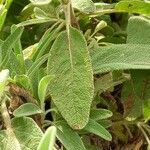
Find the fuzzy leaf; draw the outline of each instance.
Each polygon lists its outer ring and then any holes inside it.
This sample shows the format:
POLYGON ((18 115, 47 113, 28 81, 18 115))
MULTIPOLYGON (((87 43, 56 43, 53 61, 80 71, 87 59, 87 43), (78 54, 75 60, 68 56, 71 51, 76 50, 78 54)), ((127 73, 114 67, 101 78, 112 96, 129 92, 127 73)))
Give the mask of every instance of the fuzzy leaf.
POLYGON ((7 63, 8 62, 11 51, 11 50, 14 46, 15 45, 17 40, 20 39, 21 35, 23 31, 23 27, 19 27, 9 36, 8 37, 3 43, 1 47, 1 51, 0 51, 2 56, 2 60, 3 59, 1 63, 0 61, 0 67, 4 67, 7 63))
POLYGON ((6 130, 2 130, 0 133, 0 148, 2 148, 2 150, 20 150, 20 146, 22 150, 37 150, 37 147, 41 139, 43 134, 41 130, 33 120, 33 119, 26 117, 22 117, 18 118, 13 118, 12 121, 12 125, 14 133, 19 143, 17 146, 14 140, 13 141, 14 137, 9 137, 9 136, 6 132, 6 130))
POLYGON ((38 87, 38 94, 42 107, 44 102, 44 101, 46 94, 46 92, 48 85, 50 82, 54 77, 55 76, 49 75, 48 75, 44 77, 40 80, 38 87))
POLYGON ((77 30, 71 27, 70 28, 70 45, 68 42, 67 34, 66 32, 62 32, 58 37, 54 43, 50 51, 50 53, 48 61, 48 74, 52 74, 55 75, 55 76, 50 85, 49 88, 50 93, 55 104, 58 108, 62 115, 66 120, 72 128, 81 129, 87 124, 89 117, 90 108, 93 96, 93 75, 90 57, 89 58, 89 53, 87 49, 85 40, 81 33, 77 30))
POLYGON ((48 4, 52 1, 50 0, 31 0, 29 1, 35 5, 39 5, 48 4))
POLYGON ((86 13, 93 12, 95 11, 95 7, 93 1, 91 0, 73 0, 71 1, 73 6, 73 7, 79 9, 81 11, 86 13))
POLYGON ((118 3, 117 4, 115 7, 115 9, 120 10, 126 11, 130 13, 137 13, 141 14, 150 15, 150 3, 142 1, 136 0, 131 0, 133 1, 129 0, 125 0, 127 1, 121 1, 118 3))
POLYGON ((55 142, 56 131, 56 127, 54 126, 52 126, 48 128, 42 138, 38 146, 37 150, 53 150, 53 149, 55 142))
POLYGON ((61 122, 57 122, 56 124, 57 130, 57 137, 67 150, 86 150, 84 146, 82 141, 81 140, 79 135, 72 129, 70 127, 66 122, 62 121, 61 122))
POLYGON ((22 105, 16 109, 13 113, 14 116, 17 117, 29 116, 34 115, 40 113, 42 113, 42 111, 39 107, 34 104, 30 103, 26 103, 22 105))
POLYGON ((90 118, 97 121, 97 120, 106 119, 112 116, 113 115, 112 112, 106 109, 92 109, 91 111, 90 118))
POLYGON ((83 130, 90 132, 90 133, 94 133, 94 134, 99 136, 106 140, 111 141, 112 139, 112 137, 110 133, 101 125, 95 121, 91 119, 90 119, 88 124, 87 124, 83 130))
POLYGON ((110 71, 115 70, 117 70, 122 69, 120 70, 127 69, 150 69, 150 52, 149 54, 150 49, 150 45, 148 44, 116 44, 118 45, 114 45, 108 46, 98 49, 92 57, 92 58, 94 73, 101 73, 110 71))
POLYGON ((132 16, 129 20, 127 28, 127 43, 136 44, 150 44, 150 40, 149 42, 150 36, 150 20, 143 17, 135 16, 133 18, 132 16))

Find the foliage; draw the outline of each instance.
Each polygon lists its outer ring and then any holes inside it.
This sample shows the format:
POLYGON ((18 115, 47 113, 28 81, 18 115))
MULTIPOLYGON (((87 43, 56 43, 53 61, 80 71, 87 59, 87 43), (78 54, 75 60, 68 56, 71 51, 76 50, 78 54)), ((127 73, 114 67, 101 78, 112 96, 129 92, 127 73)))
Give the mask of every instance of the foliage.
POLYGON ((0 113, 0 149, 7 150, 58 150, 62 149, 71 150, 127 149, 149 149, 150 145, 150 91, 149 79, 150 59, 150 17, 150 3, 145 0, 92 0, 33 0, 20 2, 19 0, 0 0, 0 113))

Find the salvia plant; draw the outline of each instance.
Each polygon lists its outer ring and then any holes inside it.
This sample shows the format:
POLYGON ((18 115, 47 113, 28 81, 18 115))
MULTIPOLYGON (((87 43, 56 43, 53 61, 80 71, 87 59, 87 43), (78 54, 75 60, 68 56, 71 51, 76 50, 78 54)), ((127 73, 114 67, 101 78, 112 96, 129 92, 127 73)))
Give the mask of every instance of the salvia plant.
POLYGON ((150 150, 150 1, 146 0, 42 0, 0 0, 0 150, 115 150, 150 150))

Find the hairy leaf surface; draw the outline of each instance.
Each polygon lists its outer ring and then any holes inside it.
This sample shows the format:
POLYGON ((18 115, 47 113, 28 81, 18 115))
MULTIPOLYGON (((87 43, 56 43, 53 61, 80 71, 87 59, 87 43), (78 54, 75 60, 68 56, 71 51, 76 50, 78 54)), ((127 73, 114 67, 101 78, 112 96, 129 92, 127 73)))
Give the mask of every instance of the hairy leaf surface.
POLYGON ((50 85, 49 88, 50 93, 54 102, 63 116, 71 127, 78 129, 82 128, 87 124, 89 116, 90 108, 93 96, 93 74, 91 65, 91 61, 89 55, 86 45, 86 43, 81 33, 75 29, 71 27, 70 28, 70 43, 68 42, 67 33, 63 32, 59 35, 51 49, 48 61, 48 74, 50 74, 55 75, 55 76, 50 85))

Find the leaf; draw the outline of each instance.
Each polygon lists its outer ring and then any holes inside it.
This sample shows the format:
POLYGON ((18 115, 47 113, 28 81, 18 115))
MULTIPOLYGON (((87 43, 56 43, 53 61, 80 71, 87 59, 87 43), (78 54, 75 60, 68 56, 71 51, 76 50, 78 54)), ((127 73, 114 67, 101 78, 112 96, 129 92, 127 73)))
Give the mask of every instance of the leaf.
POLYGON ((81 140, 80 136, 72 129, 70 127, 66 122, 62 121, 60 122, 56 122, 57 132, 57 137, 63 145, 67 150, 86 150, 84 146, 82 141, 81 140))
POLYGON ((106 119, 112 116, 113 115, 112 112, 106 109, 91 109, 90 118, 96 121, 103 119, 106 119))
POLYGON ((42 138, 38 146, 37 150, 53 150, 53 149, 55 142, 56 131, 56 127, 54 126, 52 126, 48 128, 42 138))
POLYGON ((28 69, 27 74, 28 76, 32 76, 39 68, 48 58, 48 56, 50 55, 46 54, 44 55, 38 59, 38 60, 34 62, 30 68, 28 69))
POLYGON ((6 18, 7 13, 7 9, 3 9, 1 13, 1 9, 0 11, 1 15, 0 13, 0 31, 1 31, 6 18))
POLYGON ((13 130, 17 139, 19 143, 18 144, 20 145, 16 145, 15 140, 14 142, 14 137, 8 137, 6 130, 2 130, 0 133, 0 148, 2 148, 2 150, 20 150, 19 146, 20 147, 21 145, 21 149, 24 150, 37 150, 37 147, 41 139, 43 134, 42 132, 35 122, 30 118, 26 117, 21 117, 23 118, 13 118, 12 120, 12 124, 13 130))
POLYGON ((29 1, 35 5, 39 5, 48 4, 53 0, 31 0, 29 1))
POLYGON ((54 18, 44 18, 38 19, 40 18, 36 19, 32 19, 28 20, 22 22, 17 25, 18 27, 31 25, 38 24, 40 24, 50 22, 54 22, 58 20, 54 18))
POLYGON ((17 117, 29 116, 37 114, 42 113, 42 110, 36 105, 32 103, 26 103, 22 105, 15 110, 14 110, 13 114, 16 118, 17 117))
POLYGON ((110 141, 112 140, 112 137, 110 133, 101 125, 95 121, 91 119, 90 119, 88 123, 83 129, 84 130, 99 136, 104 139, 110 141))
POLYGON ((143 109, 143 113, 144 119, 149 120, 150 118, 150 100, 148 99, 144 104, 143 109))
POLYGON ((45 76, 40 80, 38 87, 38 95, 40 100, 41 106, 41 108, 43 108, 44 100, 45 100, 46 92, 48 86, 50 82, 54 77, 55 76, 49 75, 45 76))
POLYGON ((150 36, 150 20, 143 17, 137 16, 133 16, 135 17, 130 17, 127 28, 127 43, 138 44, 150 44, 150 40, 149 42, 150 36))
POLYGON ((26 89, 30 89, 31 84, 30 86, 30 80, 28 76, 24 75, 16 75, 14 78, 15 82, 21 86, 26 89))
POLYGON ((45 53, 46 53, 49 48, 50 46, 51 48, 52 42, 52 41, 57 37, 60 30, 64 27, 64 23, 61 23, 57 28, 58 22, 56 22, 53 26, 46 31, 41 39, 38 44, 37 49, 33 55, 33 60, 37 60, 38 59, 45 53))
POLYGON ((121 10, 126 11, 130 13, 137 13, 141 14, 150 15, 150 3, 142 1, 136 0, 131 0, 133 1, 129 0, 125 0, 127 1, 120 1, 120 2, 116 4, 115 9, 117 10, 121 10))
POLYGON ((95 54, 93 54, 92 59, 94 72, 95 74, 100 73, 106 72, 114 70, 135 69, 150 69, 150 61, 149 44, 116 44, 118 45, 113 45, 104 47, 100 47, 102 48, 96 50, 95 54))
POLYGON ((95 10, 95 6, 92 0, 72 0, 71 3, 72 1, 72 5, 75 9, 76 8, 81 11, 87 13, 94 12, 95 10))
POLYGON ((2 50, 1 54, 2 52, 2 57, 3 59, 1 63, 0 61, 0 67, 4 67, 6 64, 8 62, 11 51, 11 50, 14 46, 17 40, 20 39, 21 35, 23 31, 23 27, 19 27, 9 36, 8 37, 3 43, 1 48, 2 50))
POLYGON ((62 32, 55 41, 50 51, 50 52, 48 60, 48 66, 47 68, 48 74, 51 74, 55 76, 50 85, 49 88, 50 93, 55 104, 58 108, 62 115, 66 120, 71 127, 76 129, 80 129, 84 127, 87 123, 89 118, 90 106, 92 101, 93 95, 93 74, 90 59, 85 40, 80 32, 75 29, 71 27, 70 28, 70 50, 66 31, 62 32))
POLYGON ((47 14, 41 9, 37 7, 35 7, 34 10, 35 17, 39 19, 49 18, 47 14))
POLYGON ((21 117, 19 118, 13 118, 12 121, 12 126, 14 130, 14 132, 19 142, 20 143, 23 150, 37 150, 38 145, 43 135, 42 131, 41 130, 33 120, 33 119, 26 117, 21 117))

